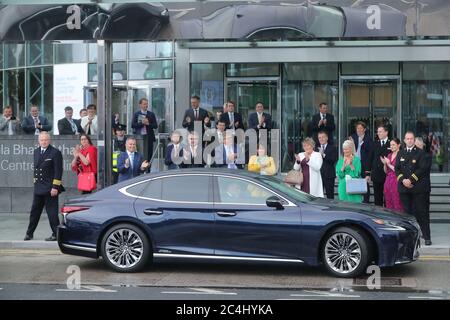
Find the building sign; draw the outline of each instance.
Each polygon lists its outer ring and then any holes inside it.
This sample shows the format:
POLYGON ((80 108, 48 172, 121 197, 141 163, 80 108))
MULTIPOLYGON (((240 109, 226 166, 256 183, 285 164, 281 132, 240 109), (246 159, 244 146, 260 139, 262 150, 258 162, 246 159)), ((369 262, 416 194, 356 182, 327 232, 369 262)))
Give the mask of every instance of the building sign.
POLYGON ((57 64, 53 66, 53 93, 53 104, 54 108, 53 117, 53 133, 58 135, 58 125, 57 127, 58 120, 65 117, 65 113, 64 109, 66 106, 70 106, 74 109, 73 118, 75 119, 79 118, 79 111, 86 106, 84 106, 84 92, 83 88, 87 85, 87 64, 57 64))
POLYGON ((411 1, 389 0, 329 0, 324 4, 312 4, 308 1, 278 1, 259 1, 254 3, 239 1, 218 2, 214 1, 127 3, 116 4, 26 5, 8 5, 0 7, 0 41, 53 40, 94 40, 98 39, 113 40, 207 39, 266 40, 318 38, 365 38, 423 36, 449 36, 448 20, 450 5, 449 0, 425 0, 411 1))

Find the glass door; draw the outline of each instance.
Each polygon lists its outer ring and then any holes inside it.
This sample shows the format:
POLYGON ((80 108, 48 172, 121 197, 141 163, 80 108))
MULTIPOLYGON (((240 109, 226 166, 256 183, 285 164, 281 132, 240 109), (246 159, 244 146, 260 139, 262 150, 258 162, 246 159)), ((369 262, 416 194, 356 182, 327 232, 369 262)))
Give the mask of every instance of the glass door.
POLYGON ((343 129, 341 133, 341 143, 351 135, 356 132, 355 125, 359 120, 367 124, 368 132, 372 138, 376 138, 376 131, 378 126, 383 125, 387 126, 389 130, 389 138, 396 137, 399 133, 397 129, 397 108, 398 88, 397 79, 358 79, 356 80, 351 79, 344 80, 343 87, 344 92, 343 97, 343 116, 344 124, 341 128, 343 129))

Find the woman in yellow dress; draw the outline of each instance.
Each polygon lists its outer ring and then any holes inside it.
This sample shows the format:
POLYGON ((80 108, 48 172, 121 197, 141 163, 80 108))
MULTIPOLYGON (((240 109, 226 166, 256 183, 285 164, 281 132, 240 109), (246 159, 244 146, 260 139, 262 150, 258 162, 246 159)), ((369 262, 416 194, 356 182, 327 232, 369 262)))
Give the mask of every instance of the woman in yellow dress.
POLYGON ((266 149, 262 144, 258 144, 258 150, 257 148, 258 155, 251 156, 249 161, 248 168, 249 171, 259 173, 262 175, 275 175, 277 171, 275 163, 273 157, 267 156, 266 149))

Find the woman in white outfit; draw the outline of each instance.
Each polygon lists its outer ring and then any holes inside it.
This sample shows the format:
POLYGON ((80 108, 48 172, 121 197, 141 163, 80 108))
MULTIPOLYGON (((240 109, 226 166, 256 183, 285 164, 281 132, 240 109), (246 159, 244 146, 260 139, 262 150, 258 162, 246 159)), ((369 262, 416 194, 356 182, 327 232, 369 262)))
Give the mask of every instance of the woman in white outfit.
POLYGON ((309 138, 305 138, 302 143, 303 148, 305 151, 296 155, 296 162, 294 165, 294 170, 302 170, 303 176, 303 181, 302 185, 300 189, 305 192, 317 197, 324 197, 323 187, 320 169, 323 163, 323 159, 320 153, 314 151, 315 147, 315 143, 313 139, 309 138))

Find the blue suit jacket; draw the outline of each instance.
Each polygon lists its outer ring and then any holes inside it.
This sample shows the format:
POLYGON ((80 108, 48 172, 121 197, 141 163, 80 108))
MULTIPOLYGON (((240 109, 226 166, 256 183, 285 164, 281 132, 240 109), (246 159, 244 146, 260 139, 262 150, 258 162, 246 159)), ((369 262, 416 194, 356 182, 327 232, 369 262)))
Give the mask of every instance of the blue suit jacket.
POLYGON ((119 174, 118 178, 118 182, 121 182, 135 177, 143 173, 143 172, 140 168, 144 160, 142 155, 140 153, 136 152, 135 152, 133 165, 128 168, 125 167, 125 163, 128 158, 128 153, 126 152, 121 152, 118 158, 117 162, 117 166, 119 174))
MULTIPOLYGON (((35 126, 34 121, 31 115, 23 119, 21 127, 26 134, 34 134, 35 132, 35 126)), ((39 130, 42 131, 51 131, 52 127, 52 125, 48 123, 48 119, 43 116, 39 116, 39 121, 42 125, 42 129, 39 130)))
MULTIPOLYGON (((175 169, 184 168, 186 167, 184 163, 182 162, 178 165, 173 162, 172 159, 172 154, 174 146, 175 145, 171 144, 167 147, 165 158, 165 163, 168 167, 169 170, 175 169)), ((178 154, 179 157, 183 157, 183 147, 180 143, 180 146, 178 154)))

